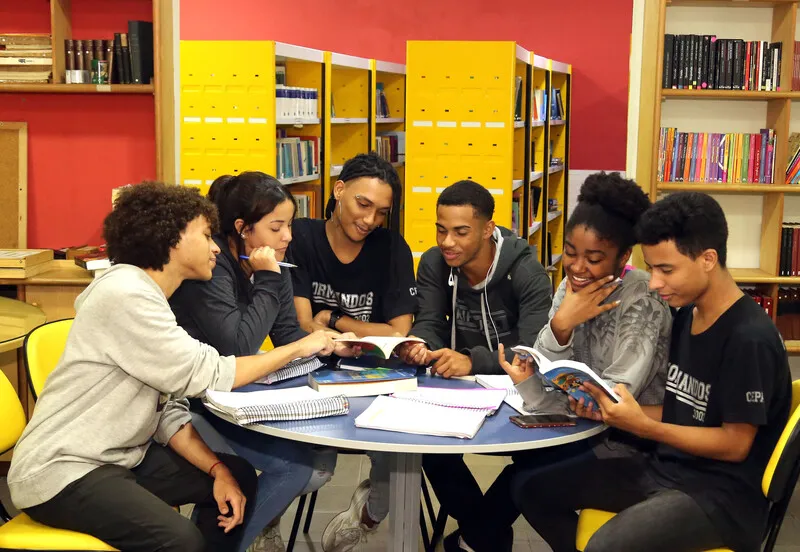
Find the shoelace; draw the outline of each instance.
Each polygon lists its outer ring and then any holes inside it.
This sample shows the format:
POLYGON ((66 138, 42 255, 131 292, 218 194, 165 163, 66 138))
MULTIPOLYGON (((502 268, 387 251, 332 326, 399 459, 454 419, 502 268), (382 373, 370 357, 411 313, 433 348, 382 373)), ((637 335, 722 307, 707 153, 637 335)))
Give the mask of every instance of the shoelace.
POLYGON ((354 527, 348 528, 341 530, 340 534, 343 541, 349 544, 357 544, 363 539, 366 543, 366 531, 360 527, 354 527))

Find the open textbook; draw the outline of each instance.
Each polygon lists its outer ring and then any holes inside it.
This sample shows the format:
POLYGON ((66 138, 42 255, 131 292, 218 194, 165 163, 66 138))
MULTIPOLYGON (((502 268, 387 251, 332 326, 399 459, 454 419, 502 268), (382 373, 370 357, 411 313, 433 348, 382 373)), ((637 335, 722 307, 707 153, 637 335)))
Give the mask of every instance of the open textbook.
POLYGON ((589 382, 601 389, 615 402, 620 402, 620 398, 615 394, 613 390, 584 363, 570 360, 564 360, 550 361, 540 352, 530 347, 518 345, 510 349, 522 358, 532 358, 537 365, 541 374, 555 386, 570 395, 577 401, 583 398, 586 405, 593 400, 589 394, 578 388, 585 382, 589 382))
POLYGON ((351 346, 360 346, 363 355, 376 356, 383 359, 389 359, 397 346, 406 343, 426 343, 423 339, 412 337, 395 337, 373 336, 367 336, 360 338, 337 338, 333 341, 346 343, 351 346))

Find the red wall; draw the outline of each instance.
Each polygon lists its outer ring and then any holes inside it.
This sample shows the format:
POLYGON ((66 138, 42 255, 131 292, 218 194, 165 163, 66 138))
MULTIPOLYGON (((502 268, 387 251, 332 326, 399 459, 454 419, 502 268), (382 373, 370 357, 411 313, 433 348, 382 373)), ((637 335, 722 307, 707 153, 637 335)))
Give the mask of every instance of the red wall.
MULTIPOLYGON (((111 206, 111 188, 155 176, 155 144, 154 99, 148 95, 115 96, 98 94, 0 94, 0 121, 23 121, 28 123, 28 247, 53 247, 101 243, 101 223, 111 206)), ((125 32, 128 19, 152 20, 152 0, 72 0, 73 39, 112 38, 114 32, 125 32)), ((1 0, 0 5, 0 32, 50 33, 49 2, 41 0, 1 0)))
POLYGON ((572 64, 574 90, 572 104, 571 165, 573 169, 625 169, 628 83, 632 0, 436 0, 413 0, 397 1, 375 0, 183 0, 180 7, 182 40, 273 40, 364 57, 400 62, 405 60, 405 40, 514 40, 540 55, 572 64))

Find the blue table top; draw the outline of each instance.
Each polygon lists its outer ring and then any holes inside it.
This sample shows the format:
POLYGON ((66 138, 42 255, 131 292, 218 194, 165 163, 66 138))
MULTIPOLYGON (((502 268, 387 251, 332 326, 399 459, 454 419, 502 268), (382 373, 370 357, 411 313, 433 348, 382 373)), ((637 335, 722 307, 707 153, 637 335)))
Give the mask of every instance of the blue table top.
MULTIPOLYGON (((349 415, 297 421, 268 422, 244 426, 251 430, 296 441, 352 449, 412 453, 500 453, 555 446, 585 439, 600 433, 606 429, 606 425, 580 418, 575 427, 538 428, 524 429, 512 423, 508 418, 519 413, 505 403, 494 415, 487 418, 474 439, 464 439, 411 434, 361 428, 356 427, 354 421, 373 401, 374 397, 351 397, 349 415)), ((419 376, 418 386, 457 388, 473 388, 481 386, 471 381, 445 379, 440 377, 419 376)), ((253 384, 243 387, 242 391, 286 388, 307 385, 307 377, 303 376, 268 386, 253 384)))

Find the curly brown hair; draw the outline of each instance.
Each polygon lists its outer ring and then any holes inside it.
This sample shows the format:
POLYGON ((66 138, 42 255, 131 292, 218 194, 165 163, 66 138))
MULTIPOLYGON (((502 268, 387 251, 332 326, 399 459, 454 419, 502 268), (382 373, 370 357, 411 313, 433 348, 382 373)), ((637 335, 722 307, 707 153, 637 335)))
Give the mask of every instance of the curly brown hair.
POLYGON ((205 217, 214 233, 218 230, 218 216, 216 206, 210 201, 200 195, 198 189, 156 182, 144 182, 123 189, 114 202, 114 208, 104 220, 103 231, 109 258, 115 264, 125 263, 144 268, 160 270, 169 262, 170 250, 177 245, 188 224, 199 216, 205 217))

